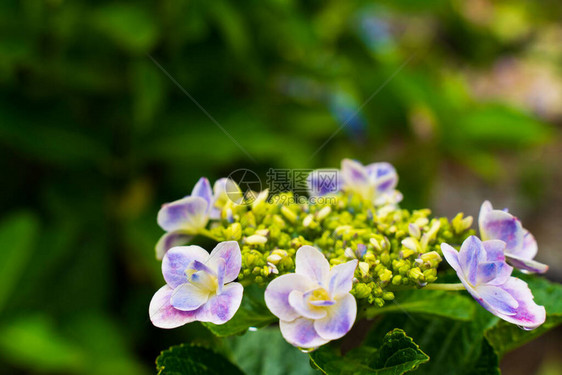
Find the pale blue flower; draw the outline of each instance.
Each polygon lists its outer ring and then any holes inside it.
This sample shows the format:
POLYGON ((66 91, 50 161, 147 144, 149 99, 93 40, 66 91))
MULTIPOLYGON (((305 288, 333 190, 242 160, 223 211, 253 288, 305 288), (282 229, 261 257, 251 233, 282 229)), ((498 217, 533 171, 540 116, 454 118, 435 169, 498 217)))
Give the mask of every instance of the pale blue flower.
POLYGON ((370 201, 376 206, 388 204, 398 204, 402 199, 402 195, 396 188, 398 181, 398 176, 395 169, 391 164, 384 162, 373 163, 365 166, 358 162, 350 159, 343 159, 341 165, 341 169, 335 173, 336 170, 326 169, 320 169, 312 172, 307 179, 310 194, 313 196, 322 196, 342 190, 360 195, 365 200, 370 201), (335 182, 332 176, 335 176, 337 180, 335 182))
POLYGON ((444 257, 454 270, 468 292, 486 309, 493 314, 506 321, 517 325, 526 330, 534 329, 544 323, 546 316, 544 307, 536 304, 531 291, 525 282, 517 278, 511 276, 513 268, 505 263, 504 251, 506 246, 505 242, 498 240, 481 241, 477 236, 470 236, 464 241, 459 252, 449 245, 444 243, 441 246, 444 257))
POLYGON ((243 294, 243 288, 241 284, 233 281, 238 277, 241 267, 242 256, 238 243, 234 241, 220 242, 211 253, 198 246, 184 246, 174 247, 165 254, 162 263, 162 270, 166 285, 156 292, 149 306, 149 313, 152 323, 159 328, 175 328, 194 321, 210 322, 216 324, 223 324, 232 318, 240 306, 243 294))
POLYGON ((191 194, 179 200, 164 204, 158 212, 157 221, 160 227, 166 231, 156 244, 156 255, 157 259, 162 259, 167 250, 175 246, 187 244, 192 238, 195 235, 205 228, 210 219, 220 219, 222 207, 230 201, 234 204, 238 204, 242 194, 237 184, 231 180, 226 178, 222 178, 216 181, 212 190, 208 179, 203 177, 199 179, 191 194))
POLYGON ((489 201, 485 201, 481 207, 479 217, 479 224, 480 234, 483 240, 497 239, 506 242, 505 255, 508 263, 517 268, 525 272, 532 273, 544 273, 548 270, 548 266, 532 259, 537 255, 538 248, 537 243, 534 237, 529 231, 524 228, 519 220, 505 210, 495 210, 489 201))
POLYGON ((296 266, 295 273, 283 275, 273 280, 267 287, 265 293, 265 302, 270 311, 280 319, 280 330, 285 340, 296 347, 305 348, 314 348, 336 339, 343 337, 352 327, 355 321, 357 310, 355 298, 350 293, 353 277, 358 261, 354 260, 330 268, 329 264, 322 252, 311 246, 303 246, 297 251, 295 262, 296 266))

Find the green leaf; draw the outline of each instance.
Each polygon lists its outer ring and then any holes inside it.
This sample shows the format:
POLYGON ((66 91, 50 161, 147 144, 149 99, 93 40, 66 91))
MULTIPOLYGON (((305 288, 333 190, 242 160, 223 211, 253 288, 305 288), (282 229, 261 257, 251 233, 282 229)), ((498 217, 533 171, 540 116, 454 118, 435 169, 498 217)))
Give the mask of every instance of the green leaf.
POLYGON ((123 48, 133 52, 139 53, 148 51, 157 40, 159 31, 153 17, 152 17, 147 9, 129 4, 122 4, 115 3, 105 6, 97 10, 93 16, 93 22, 96 27, 123 48))
POLYGON ((285 341, 277 327, 267 327, 252 332, 248 332, 244 335, 231 337, 228 342, 233 355, 233 360, 245 373, 255 375, 310 375, 318 373, 309 365, 309 356, 303 353, 296 348, 285 341))
POLYGON ((31 214, 27 212, 19 212, 11 215, 3 220, 0 224, 0 243, 2 246, 2 255, 0 258, 0 312, 13 290, 24 273, 24 269, 30 258, 33 251, 33 247, 38 233, 38 223, 36 218, 31 214))
POLYGON ((367 317, 372 318, 380 314, 401 312, 429 314, 457 320, 471 320, 474 314, 474 304, 470 298, 461 294, 452 292, 428 290, 417 290, 397 292, 396 297, 393 303, 387 303, 383 308, 372 308, 367 311, 367 317))
POLYGON ((167 350, 162 352, 156 361, 156 365, 159 375, 222 375, 226 374, 231 375, 242 375, 242 371, 221 355, 214 352, 212 350, 197 346, 182 345, 174 346, 167 350))
POLYGON ((446 319, 435 316, 427 317, 420 315, 413 316, 408 314, 392 314, 377 322, 376 326, 369 332, 365 345, 376 347, 380 345, 385 332, 396 327, 403 329, 421 348, 431 359, 428 364, 421 366, 415 374, 445 374, 449 375, 486 374, 499 374, 498 365, 498 357, 490 346, 485 341, 483 334, 485 330, 497 323, 499 319, 477 305, 473 319, 469 321, 446 319))
POLYGON ((502 105, 489 105, 467 112, 464 117, 459 118, 457 123, 453 130, 459 141, 466 143, 471 143, 479 146, 498 147, 503 147, 507 148, 516 147, 527 147, 539 145, 547 142, 551 138, 553 129, 547 125, 526 114, 519 110, 502 105))
POLYGON ((245 333, 251 327, 257 328, 266 326, 278 320, 267 308, 265 304, 263 295, 264 291, 255 285, 252 285, 244 289, 244 296, 240 307, 232 319, 226 323, 221 325, 217 325, 210 323, 203 323, 207 328, 217 336, 222 337, 245 333))
POLYGON ((400 375, 417 369, 419 365, 428 362, 429 358, 412 339, 401 329, 394 329, 386 334, 379 349, 367 346, 361 347, 343 356, 338 355, 332 347, 324 347, 310 354, 311 361, 325 374, 367 374, 390 375, 400 375))
POLYGON ((558 325, 562 324, 562 285, 548 281, 546 279, 531 275, 518 274, 517 277, 522 279, 527 282, 535 297, 535 302, 540 305, 544 306, 547 313, 547 318, 544 324, 534 330, 528 331, 523 330, 512 324, 502 321, 485 332, 486 337, 497 352, 501 356, 510 351, 515 349, 536 338, 558 325))
POLYGON ((39 370, 43 372, 74 373, 83 369, 85 361, 85 352, 61 335, 48 317, 41 315, 27 316, 19 318, 0 328, 0 350, 2 357, 7 358, 12 363, 25 368, 39 370))

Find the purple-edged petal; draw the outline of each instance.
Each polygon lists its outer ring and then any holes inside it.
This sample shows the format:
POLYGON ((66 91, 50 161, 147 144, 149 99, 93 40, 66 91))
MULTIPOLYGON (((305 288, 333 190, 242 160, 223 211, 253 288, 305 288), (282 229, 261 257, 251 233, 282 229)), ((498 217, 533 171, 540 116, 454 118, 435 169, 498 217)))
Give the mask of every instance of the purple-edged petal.
POLYGON ((212 251, 207 264, 212 269, 216 271, 218 268, 220 262, 224 262, 224 283, 228 283, 236 279, 240 272, 242 261, 241 251, 238 242, 234 241, 226 241, 218 244, 212 251))
POLYGON ((390 192, 396 188, 398 181, 398 176, 394 167, 390 163, 384 162, 368 164, 365 168, 372 181, 374 182, 376 189, 377 193, 385 193, 390 192))
POLYGON ((233 317, 239 308, 243 297, 243 286, 239 283, 233 282, 224 286, 222 292, 211 297, 206 304, 203 305, 197 312, 196 316, 198 320, 220 325, 225 323, 233 317))
POLYGON ((173 307, 182 311, 193 311, 199 308, 209 300, 210 290, 203 285, 203 287, 197 283, 185 283, 175 288, 172 294, 170 302, 173 307))
POLYGON ((170 287, 175 288, 183 283, 187 282, 186 270, 195 260, 203 263, 209 258, 209 252, 198 246, 192 245, 190 246, 180 246, 171 248, 165 255, 162 262, 162 270, 163 276, 166 282, 170 287))
POLYGON ((341 165, 341 170, 343 181, 346 186, 366 186, 370 184, 369 176, 364 166, 358 162, 350 159, 343 159, 341 165))
POLYGON ((504 251, 505 253, 506 244, 504 241, 498 240, 488 240, 482 242, 482 246, 483 246, 486 253, 486 260, 489 262, 504 262, 505 258, 504 251))
POLYGON ((342 295, 347 293, 351 290, 354 273, 358 263, 357 259, 341 264, 335 266, 330 270, 329 275, 329 292, 332 298, 336 298, 342 295))
POLYGON ((170 301, 173 289, 166 285, 165 285, 156 292, 151 301, 149 307, 149 313, 150 319, 155 326, 160 328, 169 329, 175 328, 194 321, 196 320, 194 311, 186 312, 178 310, 171 306, 170 301))
POLYGON ((505 241, 507 250, 512 250, 520 249, 523 245, 523 237, 524 233, 520 222, 510 214, 504 211, 496 210, 492 210, 479 218, 480 234, 484 240, 488 240, 495 239, 505 241))
POLYGON ((298 274, 285 274, 275 279, 269 283, 265 291, 265 302, 269 310, 281 320, 291 321, 298 317, 299 315, 289 303, 289 294, 294 290, 305 292, 317 286, 308 277, 298 274))
POLYGON ((323 339, 330 340, 338 339, 344 336, 351 328, 354 324, 357 312, 357 307, 355 299, 350 293, 338 300, 336 304, 326 309, 328 313, 327 317, 315 321, 314 324, 316 331, 323 339))
POLYGON ((158 213, 157 222, 163 229, 169 232, 181 230, 189 234, 195 234, 207 224, 208 218, 207 212, 208 204, 206 200, 200 197, 195 197, 191 196, 170 203, 164 204, 158 213))
POLYGON ((165 254, 170 248, 187 244, 191 240, 193 236, 189 235, 182 231, 175 231, 173 232, 168 232, 161 236, 157 243, 155 247, 156 257, 158 260, 162 260, 165 254))
POLYGON ((309 305, 307 299, 302 291, 294 290, 289 293, 288 300, 290 305, 298 314, 300 316, 310 319, 317 319, 325 317, 327 313, 325 309, 314 306, 309 305))
POLYGON ((201 197, 201 198, 205 199, 208 203, 208 207, 210 207, 213 202, 213 193, 209 180, 203 177, 199 179, 199 180, 193 188, 191 196, 201 197))
POLYGON ((441 249, 444 256, 446 260, 452 268, 456 271, 459 276, 462 275, 462 269, 459 262, 459 254, 457 250, 456 250, 451 246, 445 243, 441 243, 441 249))
POLYGON ((304 245, 297 250, 295 261, 295 273, 308 277, 322 286, 326 286, 328 279, 330 269, 330 265, 324 255, 317 249, 312 246, 304 245))
POLYGON ((280 330, 285 340, 294 346, 302 348, 314 348, 325 344, 330 341, 322 338, 317 333, 314 327, 314 321, 306 318, 299 318, 289 322, 282 320, 279 323, 280 330))
POLYGON ((512 276, 501 288, 512 296, 518 303, 517 309, 513 315, 496 314, 501 318, 526 330, 530 330, 536 328, 545 322, 546 316, 545 308, 535 303, 532 293, 527 284, 523 281, 512 276))
MULTIPOLYGON (((480 230, 481 232, 485 219, 486 215, 488 215, 493 209, 493 207, 490 201, 487 200, 482 203, 479 213, 478 222, 480 230)), ((482 232, 480 236, 483 236, 482 232)))
POLYGON ((338 170, 334 169, 320 169, 312 171, 307 178, 307 183, 309 194, 314 197, 327 195, 335 193, 341 190, 342 182, 342 178, 341 174, 338 170))
POLYGON ((486 262, 478 264, 478 270, 477 283, 480 284, 484 283, 490 285, 502 285, 508 280, 511 275, 513 268, 504 262, 486 262))
POLYGON ((223 287, 225 283, 224 278, 225 276, 226 264, 224 260, 225 259, 219 258, 217 262, 217 272, 216 270, 217 276, 217 292, 218 294, 222 293, 223 287))
POLYGON ((506 253, 506 257, 509 264, 513 265, 514 267, 523 271, 527 273, 544 273, 548 271, 548 265, 539 262, 531 259, 524 259, 514 255, 506 253))
POLYGON ((484 307, 495 315, 500 316, 508 316, 515 315, 519 306, 518 301, 509 293, 502 288, 502 286, 483 285, 479 285, 475 288, 477 295, 478 293, 477 299, 482 305, 484 307))
POLYGON ((523 228, 523 246, 519 249, 510 249, 509 253, 525 259, 533 259, 536 255, 538 251, 538 246, 534 236, 527 230, 523 228))
POLYGON ((466 279, 470 284, 474 285, 477 280, 478 264, 486 261, 486 256, 487 256, 481 241, 477 236, 469 236, 463 243, 459 252, 458 258, 464 275, 466 279))

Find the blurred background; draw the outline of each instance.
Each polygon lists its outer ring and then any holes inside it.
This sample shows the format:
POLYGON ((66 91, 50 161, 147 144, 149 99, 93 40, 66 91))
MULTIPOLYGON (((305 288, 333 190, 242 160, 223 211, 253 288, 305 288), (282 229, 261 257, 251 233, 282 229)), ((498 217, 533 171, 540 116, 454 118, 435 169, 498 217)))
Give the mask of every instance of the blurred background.
MULTIPOLYGON (((269 0, 238 2, 223 0, 174 0, 129 2, 42 0, 8 0, 0 2, 0 240, 0 374, 154 374, 153 361, 163 348, 189 340, 201 340, 210 334, 196 324, 170 331, 156 329, 149 323, 147 307, 152 295, 163 283, 159 263, 154 258, 154 246, 162 231, 155 222, 159 205, 188 194, 200 175, 214 180, 240 168, 249 168, 264 178, 269 168, 298 168, 335 167, 347 156, 364 162, 389 161, 398 168, 404 208, 431 207, 435 215, 453 216, 460 211, 476 216, 482 201, 489 198, 496 207, 509 207, 536 236, 540 249, 538 259, 551 265, 547 278, 562 282, 561 230, 562 185, 562 48, 561 1, 466 1, 317 1, 269 0)), ((501 364, 505 374, 561 374, 562 331, 558 330, 506 357, 501 364)))

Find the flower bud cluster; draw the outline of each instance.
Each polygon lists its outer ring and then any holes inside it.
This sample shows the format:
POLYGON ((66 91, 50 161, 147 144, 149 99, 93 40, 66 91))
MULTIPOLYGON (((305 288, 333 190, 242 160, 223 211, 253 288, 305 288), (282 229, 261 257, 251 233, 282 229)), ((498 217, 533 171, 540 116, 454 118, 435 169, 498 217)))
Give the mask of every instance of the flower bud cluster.
POLYGON ((440 243, 460 243, 471 234, 470 226, 472 218, 463 218, 461 213, 451 221, 444 218, 430 218, 431 212, 427 209, 410 211, 390 205, 375 208, 355 193, 340 192, 321 201, 299 203, 291 193, 276 194, 265 200, 262 193, 253 202, 245 201, 240 204, 228 203, 223 206, 220 219, 210 231, 218 241, 236 240, 240 243, 242 258, 242 268, 238 279, 244 284, 256 283, 265 285, 279 275, 294 272, 296 251, 303 245, 311 245, 320 249, 332 265, 344 263, 354 259, 358 261, 352 293, 356 298, 382 307, 386 301, 394 299, 393 291, 402 286, 422 287, 437 280, 437 269, 442 259, 440 243))

